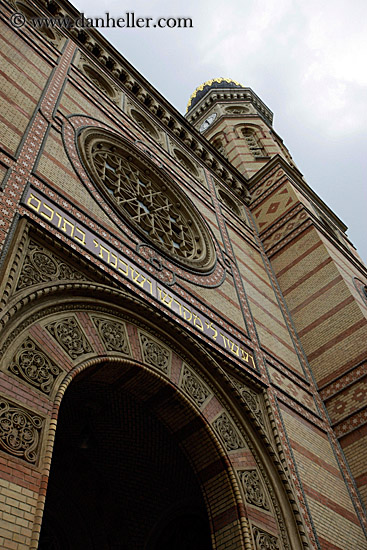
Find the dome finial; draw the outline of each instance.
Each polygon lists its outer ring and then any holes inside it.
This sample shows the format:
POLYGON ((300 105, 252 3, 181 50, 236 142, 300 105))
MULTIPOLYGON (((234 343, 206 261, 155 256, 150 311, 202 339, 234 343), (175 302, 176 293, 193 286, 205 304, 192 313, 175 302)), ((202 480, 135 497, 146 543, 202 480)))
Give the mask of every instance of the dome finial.
POLYGON ((244 86, 236 81, 232 79, 220 77, 221 78, 216 78, 206 81, 202 85, 198 86, 191 96, 188 103, 186 111, 187 112, 202 98, 209 89, 214 88, 231 88, 236 87, 243 88, 244 86))

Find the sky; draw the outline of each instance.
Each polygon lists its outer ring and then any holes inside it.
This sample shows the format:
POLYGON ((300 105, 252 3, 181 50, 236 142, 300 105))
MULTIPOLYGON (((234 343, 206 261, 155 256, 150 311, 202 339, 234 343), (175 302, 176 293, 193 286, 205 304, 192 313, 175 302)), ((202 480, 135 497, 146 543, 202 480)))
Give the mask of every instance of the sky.
POLYGON ((102 17, 107 12, 114 17, 124 17, 127 12, 134 12, 135 17, 188 17, 192 19, 193 28, 121 28, 99 29, 114 46, 181 114, 185 113, 187 103, 195 88, 207 80, 218 77, 231 78, 252 89, 274 113, 273 128, 283 139, 299 169, 310 186, 348 227, 347 234, 363 259, 367 263, 367 4, 366 0, 219 0, 173 0, 169 2, 161 0, 128 0, 72 0, 73 5, 88 17, 102 17))

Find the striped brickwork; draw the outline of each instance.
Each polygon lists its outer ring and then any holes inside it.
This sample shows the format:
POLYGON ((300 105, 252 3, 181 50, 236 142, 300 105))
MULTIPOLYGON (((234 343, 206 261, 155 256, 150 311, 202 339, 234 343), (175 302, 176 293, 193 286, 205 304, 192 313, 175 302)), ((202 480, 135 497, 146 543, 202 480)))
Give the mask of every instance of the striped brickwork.
POLYGON ((366 421, 366 403, 362 363, 366 356, 366 338, 367 334, 366 315, 366 304, 355 282, 361 275, 360 265, 355 262, 355 255, 350 253, 351 247, 339 232, 338 237, 327 231, 312 214, 309 198, 303 199, 298 187, 296 193, 292 184, 284 175, 283 183, 279 173, 277 177, 256 187, 254 193, 255 199, 253 214, 276 275, 314 376, 326 405, 333 426, 347 457, 361 494, 365 494, 365 466, 355 466, 359 456, 364 455, 366 441, 358 437, 352 448, 347 450, 348 445, 343 436, 351 431, 362 429, 366 421), (277 216, 276 210, 282 194, 292 196, 287 208, 281 209, 277 216))
MULTIPOLYGON (((225 136, 227 158, 247 176, 253 176, 251 214, 233 190, 248 184, 235 171, 231 174, 202 138, 198 146, 186 122, 145 81, 146 93, 131 78, 142 79, 130 66, 128 76, 120 79, 105 51, 64 36, 57 43, 27 26, 20 31, 9 27, 10 6, 3 1, 0 23, 4 26, 4 105, 0 149, 1 206, 0 237, 2 272, 1 292, 0 447, 2 517, 0 547, 36 550, 43 516, 50 518, 62 478, 50 482, 49 504, 47 491, 59 415, 77 419, 85 395, 100 395, 106 410, 94 440, 103 440, 107 452, 96 461, 115 478, 123 502, 123 475, 128 476, 132 492, 144 494, 144 528, 139 529, 132 509, 130 527, 140 548, 175 496, 173 471, 154 506, 154 490, 144 492, 131 468, 112 470, 114 457, 123 455, 129 431, 121 432, 118 419, 128 417, 155 450, 155 464, 183 464, 177 483, 206 515, 214 548, 258 550, 263 541, 280 549, 366 549, 365 521, 356 490, 334 436, 339 437, 361 495, 365 495, 366 470, 361 459, 364 439, 364 366, 360 344, 365 338, 360 291, 350 277, 362 277, 330 244, 324 227, 315 228, 315 216, 310 216, 310 205, 293 186, 282 162, 268 160, 276 154, 288 158, 281 142, 255 113, 247 115, 246 124, 257 126, 261 145, 269 158, 254 159, 241 140, 242 117, 219 117, 212 134, 225 136), (116 134, 167 176, 196 208, 213 239, 216 261, 210 273, 187 269, 158 251, 118 214, 87 173, 77 149, 78 131, 86 126, 116 134), (164 288, 156 298, 143 290, 136 275, 129 280, 84 247, 81 239, 72 241, 64 226, 51 225, 50 214, 24 203, 24 194, 29 187, 52 204, 104 242, 122 252, 164 288), (19 418, 30 427, 18 447, 6 434, 7 425, 20 433, 19 418), (303 345, 331 418, 330 425, 299 342, 303 345), (24 369, 24 353, 45 365, 48 372, 24 369), (102 86, 87 77, 82 60, 100 74, 102 86), (169 292, 175 295, 181 317, 173 307, 169 292), (225 189, 230 200, 224 201, 218 190, 225 189), (63 396, 69 386, 74 399, 63 396), (12 78, 22 85, 9 87, 12 78)), ((82 491, 72 494, 96 529, 96 540, 104 536, 93 515, 94 492, 87 503, 82 491)), ((131 444, 131 463, 148 469, 142 455, 132 453, 136 440, 131 444)), ((65 422, 63 430, 77 440, 78 432, 65 422)), ((76 470, 65 481, 76 486, 76 470)), ((112 501, 102 495, 107 511, 112 501)), ((63 508, 73 517, 66 498, 63 508)), ((69 529, 78 545, 78 532, 69 529)))

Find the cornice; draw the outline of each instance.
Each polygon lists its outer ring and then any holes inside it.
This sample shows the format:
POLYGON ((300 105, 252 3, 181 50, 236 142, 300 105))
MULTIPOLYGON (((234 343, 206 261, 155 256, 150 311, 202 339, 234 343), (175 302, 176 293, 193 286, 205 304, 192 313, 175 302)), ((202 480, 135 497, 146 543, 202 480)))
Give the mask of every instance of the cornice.
MULTIPOLYGON (((239 197, 247 203, 250 199, 248 188, 247 179, 219 154, 213 146, 154 88, 96 29, 62 28, 63 32, 69 34, 83 52, 102 65, 104 71, 108 71, 110 77, 122 87, 127 94, 134 99, 153 117, 165 127, 167 131, 187 149, 193 154, 212 171, 214 176, 218 177, 239 197)), ((80 13, 66 0, 57 1, 51 0, 34 0, 34 4, 49 12, 52 17, 68 17, 74 19, 80 18, 80 13)))
POLYGON ((290 178, 300 192, 313 202, 326 213, 331 218, 341 231, 345 232, 348 228, 342 221, 312 189, 305 180, 301 172, 296 168, 287 163, 287 161, 277 154, 269 160, 270 161, 251 177, 248 183, 250 190, 271 171, 278 167, 284 170, 285 174, 290 178))
POLYGON ((263 119, 266 124, 272 128, 273 113, 251 88, 245 87, 240 88, 214 88, 206 93, 206 94, 186 115, 187 120, 195 124, 215 103, 232 101, 245 101, 252 104, 255 108, 259 116, 263 119))

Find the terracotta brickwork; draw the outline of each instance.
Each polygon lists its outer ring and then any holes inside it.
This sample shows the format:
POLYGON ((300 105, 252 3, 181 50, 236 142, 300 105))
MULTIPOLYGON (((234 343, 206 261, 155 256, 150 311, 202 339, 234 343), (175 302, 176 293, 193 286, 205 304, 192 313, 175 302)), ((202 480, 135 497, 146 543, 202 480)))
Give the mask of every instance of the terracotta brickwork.
MULTIPOLYGON (((198 128, 210 113, 216 112, 216 122, 203 137, 94 32, 48 36, 29 27, 12 30, 8 19, 15 6, 1 1, 2 51, 0 170, 1 187, 0 378, 0 547, 24 550, 55 544, 65 548, 126 547, 143 548, 174 547, 174 533, 181 532, 190 548, 261 550, 265 548, 331 550, 367 549, 366 517, 360 500, 366 498, 367 476, 364 455, 366 440, 365 376, 366 306, 361 290, 365 275, 338 221, 310 191, 271 125, 271 114, 249 88, 243 98, 229 96, 189 113, 188 120, 198 128), (89 135, 97 144, 87 150, 89 135), (135 190, 126 201, 126 188, 135 190), (108 136, 115 146, 106 146, 108 136)), ((49 4, 50 12, 68 13, 69 3, 49 4)), ((46 10, 45 2, 29 2, 29 9, 46 10)))

